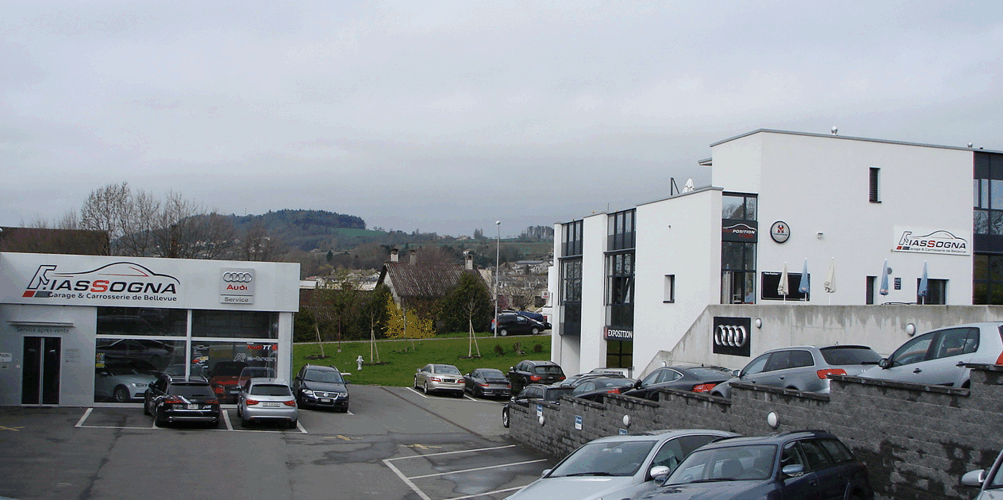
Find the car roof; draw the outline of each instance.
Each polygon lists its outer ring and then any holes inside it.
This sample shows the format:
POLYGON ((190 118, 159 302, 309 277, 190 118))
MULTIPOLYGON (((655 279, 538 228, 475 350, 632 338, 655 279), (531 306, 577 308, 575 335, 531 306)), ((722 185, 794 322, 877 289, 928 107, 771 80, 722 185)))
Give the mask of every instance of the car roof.
POLYGON ((737 446, 746 446, 767 444, 776 445, 780 445, 796 439, 819 438, 838 439, 835 435, 823 430, 798 430, 763 436, 745 437, 741 436, 728 438, 704 445, 703 449, 737 446))
POLYGON ((654 440, 658 441, 683 436, 697 434, 710 434, 719 435, 723 438, 736 438, 741 436, 732 432, 709 429, 661 429, 657 430, 646 431, 634 434, 609 436, 597 439, 591 442, 631 441, 647 441, 654 440))
POLYGON ((305 366, 305 368, 310 369, 315 369, 321 371, 336 371, 341 372, 335 367, 331 366, 317 365, 309 364, 305 366))
POLYGON ((288 383, 284 379, 272 378, 259 377, 255 377, 249 379, 251 385, 283 385, 288 387, 288 383))
POLYGON ((525 360, 522 362, 530 363, 536 365, 557 365, 557 363, 553 361, 547 360, 525 360))

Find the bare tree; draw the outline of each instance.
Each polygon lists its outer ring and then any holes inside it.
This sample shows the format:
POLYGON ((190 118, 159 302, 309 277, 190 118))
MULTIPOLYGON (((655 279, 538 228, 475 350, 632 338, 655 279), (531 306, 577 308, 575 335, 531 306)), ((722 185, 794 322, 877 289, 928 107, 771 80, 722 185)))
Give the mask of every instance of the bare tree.
POLYGON ((236 231, 230 218, 215 212, 207 213, 202 205, 184 199, 180 193, 169 192, 160 212, 159 227, 156 233, 156 243, 162 256, 170 258, 201 259, 218 259, 227 257, 235 242, 236 231))
POLYGON ((161 204, 150 192, 140 191, 131 196, 130 203, 122 221, 123 233, 118 242, 119 251, 125 255, 138 256, 157 255, 156 233, 160 228, 158 223, 161 204))
POLYGON ((60 229, 81 229, 81 223, 76 211, 71 209, 58 219, 55 222, 55 228, 60 229))
POLYGON ((259 220, 255 220, 252 225, 247 231, 241 240, 239 250, 243 259, 249 261, 273 261, 278 259, 280 255, 284 253, 284 247, 278 239, 272 238, 264 224, 259 220))
POLYGON ((126 215, 131 197, 129 187, 125 181, 120 184, 110 184, 102 188, 92 191, 81 210, 80 221, 80 228, 87 230, 98 230, 107 232, 109 236, 109 241, 115 241, 123 235, 123 220, 126 215))

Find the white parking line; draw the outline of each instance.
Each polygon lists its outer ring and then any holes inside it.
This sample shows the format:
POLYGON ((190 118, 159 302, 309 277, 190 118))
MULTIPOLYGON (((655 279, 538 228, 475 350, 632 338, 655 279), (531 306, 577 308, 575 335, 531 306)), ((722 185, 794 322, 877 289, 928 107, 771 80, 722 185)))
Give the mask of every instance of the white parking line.
POLYGON ((514 491, 521 490, 525 486, 519 486, 521 487, 516 487, 498 490, 476 494, 457 497, 453 497, 445 500, 463 500, 472 498, 485 497, 491 495, 509 492, 514 491))
MULTIPOLYGON (((506 445, 502 446, 491 447, 416 455, 383 460, 384 464, 389 468, 418 495, 424 500, 433 500, 424 493, 412 480, 443 476, 451 474, 459 474, 483 470, 541 462, 548 459, 542 459, 460 470, 415 476, 406 476, 391 462, 401 460, 458 454, 482 452, 516 447, 518 445, 506 445)), ((449 498, 445 500, 462 500, 487 496, 519 490, 525 486, 520 486, 476 494, 449 498)))
POLYGON ((457 474, 483 470, 528 464, 546 461, 548 459, 538 459, 536 460, 502 464, 468 469, 463 469, 445 472, 415 476, 410 476, 409 479, 420 479, 432 477, 436 477, 453 474, 457 474))
POLYGON ((221 412, 227 428, 227 430, 232 431, 234 430, 229 418, 227 410, 221 410, 221 412))
POLYGON ((417 458, 424 458, 433 456, 437 456, 466 453, 471 453, 483 451, 489 451, 516 447, 518 445, 506 445, 502 446, 476 449, 461 450, 446 452, 442 452, 427 454, 423 454, 405 457, 394 458, 388 460, 403 460, 417 458))
POLYGON ((412 387, 407 388, 412 392, 424 398, 428 399, 428 396, 420 392, 416 389, 412 387))
POLYGON ((74 427, 80 428, 84 422, 89 416, 93 410, 93 408, 87 408, 83 415, 74 427))
POLYGON ((398 469, 391 463, 391 459, 383 459, 384 464, 389 468, 407 485, 421 498, 424 500, 433 500, 428 496, 412 482, 398 469))

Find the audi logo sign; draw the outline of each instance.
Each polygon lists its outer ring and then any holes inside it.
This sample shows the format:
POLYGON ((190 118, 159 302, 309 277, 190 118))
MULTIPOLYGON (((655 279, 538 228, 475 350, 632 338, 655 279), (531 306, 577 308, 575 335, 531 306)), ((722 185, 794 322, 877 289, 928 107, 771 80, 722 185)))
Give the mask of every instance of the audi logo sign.
POLYGON ((220 302, 230 304, 253 304, 255 272, 255 269, 237 268, 225 268, 220 270, 220 302))
POLYGON ((751 318, 714 317, 712 336, 713 350, 714 354, 722 354, 749 357, 751 353, 751 318))
POLYGON ((252 282, 254 277, 252 272, 247 271, 243 272, 230 271, 223 273, 223 281, 227 283, 248 283, 252 282))

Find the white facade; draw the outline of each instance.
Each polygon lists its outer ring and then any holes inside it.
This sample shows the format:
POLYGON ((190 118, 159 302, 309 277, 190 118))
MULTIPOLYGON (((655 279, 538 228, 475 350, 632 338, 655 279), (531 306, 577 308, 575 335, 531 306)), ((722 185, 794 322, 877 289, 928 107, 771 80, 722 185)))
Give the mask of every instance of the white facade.
MULTIPOLYGON (((873 303, 916 303, 918 282, 926 262, 931 280, 946 280, 945 305, 972 305, 973 282, 973 150, 767 130, 760 130, 712 145, 712 173, 712 186, 637 206, 633 306, 633 376, 639 376, 650 363, 677 348, 708 306, 728 303, 728 293, 722 293, 722 199, 737 193, 756 197, 755 291, 754 308, 770 305, 864 306, 871 295, 873 303), (786 266, 789 273, 800 273, 806 259, 811 280, 809 300, 798 302, 764 299, 763 273, 780 273, 786 266), (947 235, 953 235, 954 252, 899 244, 903 236, 947 235), (773 223, 784 222, 790 238, 780 244, 770 236, 773 223), (822 285, 831 263, 835 266, 836 292, 826 293, 822 285), (883 263, 887 260, 890 269, 888 295, 878 293, 883 263), (873 187, 877 187, 877 201, 870 200, 873 187)), ((551 281, 554 311, 554 358, 569 374, 607 365, 604 329, 607 325, 606 291, 609 284, 604 267, 608 213, 582 218, 581 337, 563 332, 562 223, 555 226, 555 275, 551 281)), ((687 361, 722 364, 721 355, 686 348, 687 361)), ((802 326, 797 343, 823 343, 832 336, 802 326)), ((733 356, 727 365, 740 367, 749 359, 733 356)), ((867 338, 854 338, 852 333, 841 341, 867 344, 867 338)), ((752 344, 753 357, 766 343, 752 344)))
POLYGON ((256 358, 273 366, 280 377, 290 378, 293 316, 298 309, 299 264, 16 253, 1 253, 0 262, 0 405, 38 404, 79 406, 93 404, 98 386, 95 381, 107 361, 120 354, 145 363, 155 360, 160 370, 175 362, 184 370, 203 361, 237 358, 250 361, 256 358), (34 390, 37 380, 47 400, 26 402, 26 393, 34 390), (148 350, 112 351, 132 341, 148 350), (35 366, 38 347, 43 347, 44 366, 35 366), (119 344, 106 350, 99 347, 119 344))

